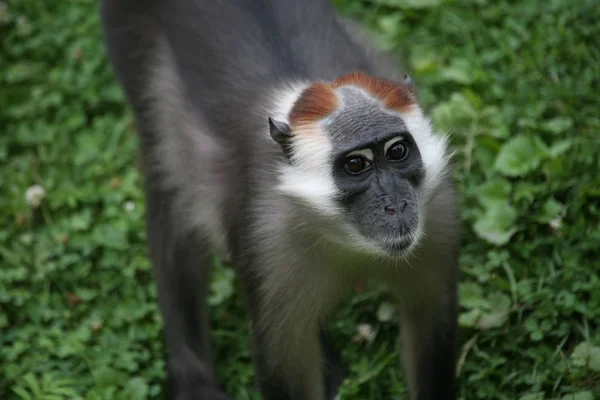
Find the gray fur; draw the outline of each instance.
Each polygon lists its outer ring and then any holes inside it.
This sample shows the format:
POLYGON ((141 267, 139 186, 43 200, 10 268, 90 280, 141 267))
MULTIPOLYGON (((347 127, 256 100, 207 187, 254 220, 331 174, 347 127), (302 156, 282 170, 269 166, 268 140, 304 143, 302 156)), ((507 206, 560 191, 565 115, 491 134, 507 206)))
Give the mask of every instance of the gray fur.
POLYGON ((338 90, 344 106, 327 119, 326 128, 332 139, 334 147, 338 152, 347 152, 361 143, 370 143, 382 140, 384 136, 390 133, 404 133, 408 132, 401 118, 391 111, 382 109, 381 104, 372 98, 365 95, 361 89, 350 87, 343 87, 338 90))
MULTIPOLYGON (((373 55, 362 34, 347 34, 327 0, 222 0, 102 0, 102 14, 110 60, 138 120, 147 198, 149 244, 156 277, 168 351, 169 399, 227 399, 218 389, 208 345, 208 317, 206 305, 208 258, 211 253, 231 258, 241 277, 252 323, 258 382, 265 399, 323 400, 331 398, 340 379, 323 369, 322 355, 335 359, 318 334, 340 299, 358 281, 373 279, 386 283, 397 297, 403 313, 403 340, 408 344, 403 358, 414 400, 454 399, 454 374, 458 235, 453 190, 447 174, 443 177, 433 194, 420 206, 428 209, 421 221, 425 235, 408 258, 377 257, 325 239, 321 229, 339 229, 277 191, 279 166, 287 162, 280 146, 269 136, 267 118, 275 111, 273 92, 300 81, 329 80, 356 70, 378 76, 392 77, 391 61, 373 55)), ((403 130, 402 121, 391 114, 369 113, 364 119, 390 120, 381 126, 403 130)), ((331 133, 337 147, 346 142, 342 133, 331 133)), ((350 118, 339 115, 344 121, 357 120, 356 109, 350 118)))

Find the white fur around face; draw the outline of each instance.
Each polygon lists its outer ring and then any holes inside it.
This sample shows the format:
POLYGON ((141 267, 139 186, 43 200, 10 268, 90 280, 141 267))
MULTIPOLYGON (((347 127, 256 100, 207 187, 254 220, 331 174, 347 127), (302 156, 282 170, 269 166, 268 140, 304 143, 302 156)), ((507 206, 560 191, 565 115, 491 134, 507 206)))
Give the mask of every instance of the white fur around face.
POLYGON ((448 134, 434 134, 429 117, 425 116, 420 108, 415 105, 410 112, 400 114, 408 131, 414 139, 418 147, 421 156, 425 171, 425 178, 423 186, 422 193, 424 200, 427 200, 448 169, 449 163, 452 156, 448 148, 448 134))
POLYGON ((294 104, 301 94, 303 90, 307 88, 310 84, 302 81, 290 82, 287 86, 275 89, 271 97, 271 102, 267 106, 265 111, 274 119, 289 124, 289 114, 294 104))
MULTIPOLYGON (((336 216, 339 212, 333 200, 337 192, 332 175, 331 157, 332 147, 330 140, 317 123, 294 131, 294 149, 291 165, 281 165, 280 183, 278 187, 280 192, 297 200, 303 201, 308 206, 314 209, 321 215, 336 216)), ((273 94, 269 112, 274 119, 289 124, 289 113, 304 89, 308 87, 311 83, 303 82, 295 82, 285 87, 277 89, 273 94)))
POLYGON ((282 192, 303 201, 316 210, 320 215, 338 216, 339 212, 333 198, 338 192, 332 174, 332 145, 325 133, 316 125, 315 125, 295 131, 294 148, 291 165, 287 165, 282 168, 282 181, 279 188, 282 192))

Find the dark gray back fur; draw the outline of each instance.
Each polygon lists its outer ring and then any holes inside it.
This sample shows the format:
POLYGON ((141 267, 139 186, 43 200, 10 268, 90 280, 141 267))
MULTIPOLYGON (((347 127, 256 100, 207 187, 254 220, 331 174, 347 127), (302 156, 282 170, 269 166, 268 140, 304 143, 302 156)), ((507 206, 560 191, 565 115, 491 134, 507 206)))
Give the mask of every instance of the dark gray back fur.
POLYGON ((125 63, 115 55, 116 61, 121 66, 116 70, 130 94, 136 101, 138 94, 135 83, 145 78, 139 75, 140 66, 148 63, 146 47, 152 46, 157 35, 165 35, 186 90, 187 101, 206 115, 213 131, 223 135, 239 136, 239 132, 231 132, 228 128, 241 126, 235 119, 248 117, 249 113, 243 112, 253 105, 270 87, 265 82, 274 84, 296 78, 321 79, 328 80, 356 70, 377 74, 368 56, 367 50, 357 44, 360 33, 354 33, 356 41, 343 27, 328 0, 255 0, 251 1, 173 0, 109 0, 103 2, 103 13, 109 24, 119 24, 119 19, 127 19, 127 30, 108 31, 109 50, 114 53, 128 53, 129 63, 125 63))
MULTIPOLYGON (((102 13, 109 55, 117 75, 138 118, 148 185, 159 185, 164 180, 180 180, 169 186, 178 189, 178 205, 183 215, 207 213, 206 208, 190 212, 203 204, 220 208, 213 213, 223 215, 224 236, 234 235, 249 204, 244 199, 253 197, 252 192, 270 193, 277 180, 273 166, 282 159, 280 148, 267 139, 268 125, 264 109, 259 107, 273 101, 272 90, 285 82, 306 79, 330 80, 355 70, 382 76, 390 76, 396 72, 392 62, 380 56, 368 42, 366 33, 354 23, 338 18, 329 0, 261 0, 245 1, 223 0, 103 0, 102 13), (177 91, 167 82, 154 96, 170 105, 153 106, 148 99, 149 87, 168 80, 155 72, 156 55, 160 53, 179 82, 177 91), (169 129, 159 128, 153 118, 143 119, 141 115, 153 117, 157 110, 171 107, 169 129), (169 150, 155 148, 156 141, 170 141, 169 150), (162 163, 171 164, 166 173, 156 166, 162 163), (209 149, 207 139, 213 140, 212 146, 219 149, 209 149), (255 175, 250 174, 250 163, 254 168, 255 175), (216 193, 219 199, 206 199, 216 193)), ((199 217, 201 225, 207 228, 206 218, 199 217)))

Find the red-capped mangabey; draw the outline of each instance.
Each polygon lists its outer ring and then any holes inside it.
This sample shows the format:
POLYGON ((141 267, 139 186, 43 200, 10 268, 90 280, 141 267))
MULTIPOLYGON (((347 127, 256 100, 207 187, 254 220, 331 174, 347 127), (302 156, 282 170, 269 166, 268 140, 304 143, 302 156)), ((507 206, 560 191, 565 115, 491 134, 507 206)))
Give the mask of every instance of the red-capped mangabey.
POLYGON ((102 14, 110 60, 137 119, 144 166, 149 247, 157 281, 168 352, 168 397, 172 399, 227 399, 216 383, 208 344, 207 275, 211 254, 230 258, 239 273, 252 324, 253 344, 258 383, 265 400, 333 400, 343 375, 326 339, 324 324, 340 300, 359 281, 370 279, 384 282, 397 299, 401 318, 402 356, 412 400, 454 400, 459 236, 446 135, 436 135, 417 102, 412 82, 395 77, 391 62, 375 54, 365 40, 341 23, 327 0, 102 0, 102 14))

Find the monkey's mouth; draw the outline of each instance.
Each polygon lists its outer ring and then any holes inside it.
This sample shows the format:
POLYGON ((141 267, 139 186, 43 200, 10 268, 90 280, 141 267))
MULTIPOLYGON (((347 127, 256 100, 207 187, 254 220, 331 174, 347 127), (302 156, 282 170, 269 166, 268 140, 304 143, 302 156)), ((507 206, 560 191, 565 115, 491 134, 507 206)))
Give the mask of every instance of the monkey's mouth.
POLYGON ((392 240, 388 240, 383 243, 384 248, 390 255, 394 256, 398 256, 405 255, 408 249, 410 248, 414 241, 412 237, 408 235, 404 235, 400 237, 392 240))

